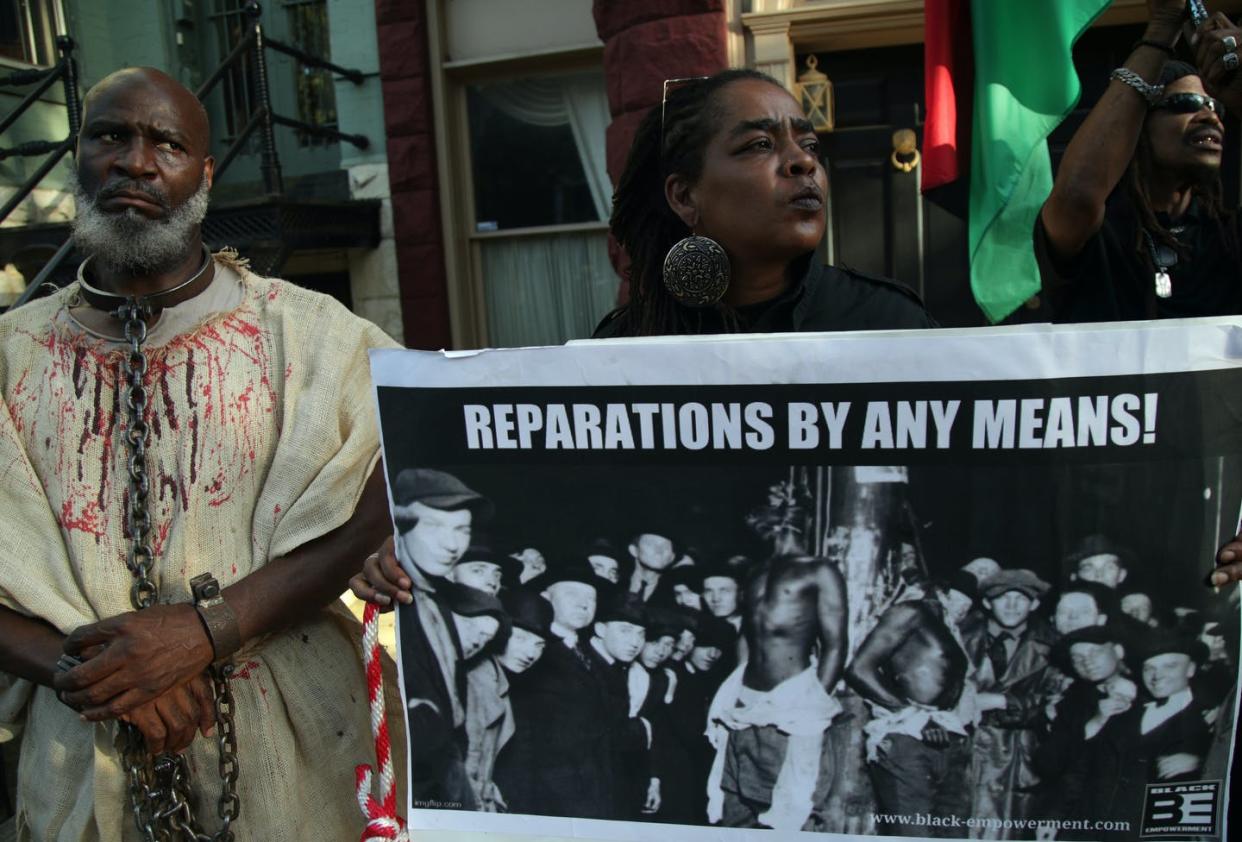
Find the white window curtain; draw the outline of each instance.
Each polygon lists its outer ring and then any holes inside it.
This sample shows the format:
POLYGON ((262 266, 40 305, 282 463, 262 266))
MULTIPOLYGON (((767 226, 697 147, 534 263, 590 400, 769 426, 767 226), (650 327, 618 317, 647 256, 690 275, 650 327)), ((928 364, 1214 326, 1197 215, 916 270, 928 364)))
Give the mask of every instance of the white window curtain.
POLYGON ((600 221, 608 220, 611 209, 612 187, 606 168, 605 131, 610 119, 603 77, 598 73, 584 73, 560 77, 521 79, 481 86, 479 91, 491 104, 512 118, 534 125, 548 127, 569 125, 600 221))
POLYGON ((489 323, 489 344, 494 347, 516 347, 560 344, 570 339, 588 337, 598 322, 614 305, 618 281, 608 258, 606 233, 601 231, 489 239, 482 242, 483 273, 489 323))
MULTIPOLYGON (((601 230, 570 233, 489 237, 480 241, 484 290, 487 303, 489 342, 494 348, 557 344, 588 336, 601 318, 614 306, 618 280, 607 255, 607 233, 601 230)), ((603 76, 597 72, 554 77, 524 79, 480 86, 480 93, 499 109, 516 119, 539 126, 570 126, 599 221, 607 221, 611 211, 612 186, 606 170, 605 130, 610 119, 603 76)))

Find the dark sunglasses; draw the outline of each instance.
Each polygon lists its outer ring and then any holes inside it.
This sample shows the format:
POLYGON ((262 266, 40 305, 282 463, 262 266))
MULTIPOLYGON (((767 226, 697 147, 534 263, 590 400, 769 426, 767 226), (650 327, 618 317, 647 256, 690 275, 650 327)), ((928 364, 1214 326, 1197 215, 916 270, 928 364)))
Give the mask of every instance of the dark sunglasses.
POLYGON ((1205 108, 1223 117, 1225 113, 1225 109, 1222 103, 1216 99, 1207 95, 1191 92, 1179 92, 1167 96, 1158 101, 1151 106, 1152 110, 1161 109, 1183 114, 1196 113, 1205 108))
POLYGON ((688 77, 668 79, 663 82, 663 92, 661 106, 661 141, 663 140, 665 107, 670 93, 680 88, 710 78, 707 76, 696 76, 694 77, 688 77))

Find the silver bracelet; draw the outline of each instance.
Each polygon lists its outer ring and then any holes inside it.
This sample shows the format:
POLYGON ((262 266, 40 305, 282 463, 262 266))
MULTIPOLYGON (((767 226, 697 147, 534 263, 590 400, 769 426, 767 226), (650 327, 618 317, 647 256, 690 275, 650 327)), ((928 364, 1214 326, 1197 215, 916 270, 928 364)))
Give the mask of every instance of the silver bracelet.
POLYGON ((1112 71, 1109 78, 1120 81, 1136 90, 1145 100, 1149 106, 1154 104, 1163 96, 1164 86, 1150 84, 1145 81, 1135 72, 1125 67, 1120 67, 1112 71))

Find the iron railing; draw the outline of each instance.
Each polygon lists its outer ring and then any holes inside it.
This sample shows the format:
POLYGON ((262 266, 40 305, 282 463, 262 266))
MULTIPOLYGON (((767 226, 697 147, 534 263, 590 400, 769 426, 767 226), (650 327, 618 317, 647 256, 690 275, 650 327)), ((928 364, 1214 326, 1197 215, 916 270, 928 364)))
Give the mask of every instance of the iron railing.
POLYGON ((280 125, 312 135, 349 143, 360 149, 369 149, 370 141, 365 135, 345 133, 328 126, 320 126, 276 114, 271 107, 270 79, 266 57, 266 49, 294 57, 305 66, 331 71, 356 85, 361 85, 367 77, 360 71, 347 68, 265 36, 260 19, 262 7, 256 2, 248 2, 242 11, 250 19, 245 36, 241 38, 222 62, 199 87, 195 94, 202 100, 206 98, 231 69, 246 58, 252 62, 259 101, 227 149, 218 159, 215 170, 217 179, 237 157, 255 131, 259 133, 260 155, 260 169, 266 193, 277 195, 284 193, 283 179, 276 149, 274 127, 280 125))
MULTIPOLYGON (((277 114, 273 111, 266 52, 272 50, 295 58, 305 66, 331 71, 358 86, 367 80, 364 72, 344 67, 294 47, 266 37, 261 21, 262 10, 259 3, 252 0, 242 10, 249 19, 246 33, 194 93, 204 101, 231 69, 244 60, 252 61, 259 101, 225 152, 217 160, 213 176, 217 181, 242 152, 252 136, 258 131, 261 176, 266 194, 279 197, 285 191, 275 137, 275 126, 279 125, 312 135, 349 143, 359 149, 368 149, 371 143, 365 135, 345 133, 331 127, 316 125, 277 114)), ((69 55, 73 48, 73 41, 63 35, 57 42, 66 55, 57 66, 47 71, 19 71, 11 76, 39 74, 40 86, 27 96, 18 112, 29 106, 58 78, 65 78, 67 106, 70 114, 70 137, 51 148, 55 154, 0 211, 0 221, 16 206, 74 145, 81 121, 81 105, 78 97, 76 67, 69 55)), ((47 262, 9 309, 15 309, 35 297, 72 250, 70 237, 47 262)), ((17 118, 15 113, 0 123, 0 133, 17 118)), ((39 141, 14 148, 34 147, 39 141)))
POLYGON ((62 83, 68 121, 68 136, 61 140, 34 140, 6 149, 0 147, 0 161, 10 157, 48 155, 44 161, 0 208, 0 222, 7 218, 75 145, 81 121, 81 102, 78 90, 78 67, 73 55, 75 44, 70 37, 62 35, 55 40, 60 57, 56 65, 50 68, 17 70, 0 77, 0 87, 20 87, 35 85, 13 111, 0 119, 0 136, 28 110, 58 81, 62 83))

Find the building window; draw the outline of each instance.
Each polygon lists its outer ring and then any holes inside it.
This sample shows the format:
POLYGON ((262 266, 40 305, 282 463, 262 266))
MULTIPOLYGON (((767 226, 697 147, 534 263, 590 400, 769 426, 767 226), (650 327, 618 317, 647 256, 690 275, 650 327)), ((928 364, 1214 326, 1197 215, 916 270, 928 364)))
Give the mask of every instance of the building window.
POLYGON ((597 322, 614 304, 618 280, 608 259, 607 228, 612 192, 605 161, 605 130, 610 118, 603 76, 599 71, 494 81, 466 87, 474 206, 474 239, 478 249, 490 344, 497 347, 554 344, 589 335, 597 322))
MULTIPOLYGON (((251 56, 247 54, 234 64, 222 79, 219 87, 223 91, 225 126, 225 137, 230 140, 240 134, 259 104, 260 99, 251 56)), ((218 61, 223 61, 249 31, 249 17, 244 13, 245 0, 216 0, 214 12, 211 16, 215 26, 216 42, 218 46, 218 61)))
MULTIPOLYGON (((306 66, 300 63, 296 64, 295 80, 298 115, 297 119, 313 125, 337 128, 337 116, 333 76, 331 72, 306 66)), ((290 41, 292 45, 309 54, 327 60, 331 60, 327 0, 287 0, 283 4, 287 12, 290 41)), ((323 145, 335 142, 329 139, 298 132, 299 143, 303 146, 323 145)))
POLYGON ((49 66, 55 64, 58 58, 55 43, 56 35, 64 32, 64 21, 60 0, 0 0, 0 57, 32 65, 49 66))
MULTIPOLYGON (((286 0, 281 4, 286 14, 287 32, 278 32, 276 23, 265 15, 263 19, 265 35, 291 45, 319 58, 330 59, 327 0, 286 0)), ((335 128, 338 123, 332 72, 306 66, 294 60, 293 91, 297 109, 296 119, 307 123, 335 128)), ((236 137, 259 106, 260 96, 251 56, 246 54, 231 70, 223 81, 227 137, 236 137)), ((245 10, 246 0, 216 0, 214 18, 220 61, 224 59, 249 31, 251 20, 245 10)), ((321 146, 335 141, 296 132, 301 146, 321 146)), ((272 86, 288 83, 275 77, 277 65, 270 51, 267 57, 272 86)), ((276 106, 277 113, 286 113, 282 107, 276 106)))
POLYGON ((467 90, 477 231, 589 222, 607 219, 612 194, 604 159, 604 131, 610 118, 600 73, 533 78, 470 86, 467 90))

